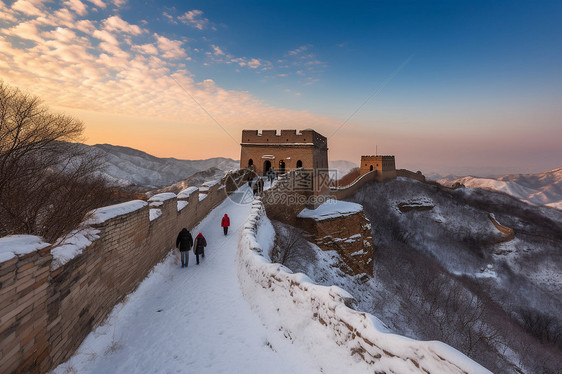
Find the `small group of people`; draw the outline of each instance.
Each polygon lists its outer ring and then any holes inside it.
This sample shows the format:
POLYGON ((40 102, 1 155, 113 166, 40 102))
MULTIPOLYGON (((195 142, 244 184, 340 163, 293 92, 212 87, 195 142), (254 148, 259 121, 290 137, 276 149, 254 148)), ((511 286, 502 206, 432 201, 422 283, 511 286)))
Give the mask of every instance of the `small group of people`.
MULTIPOLYGON (((179 249, 181 258, 182 268, 187 267, 189 260, 189 252, 193 246, 196 257, 196 264, 200 264, 199 256, 205 259, 205 254, 204 250, 207 245, 207 241, 201 232, 199 232, 194 241, 191 234, 187 228, 183 228, 178 235, 176 242, 176 247, 179 249)), ((221 221, 221 227, 223 228, 223 232, 225 236, 228 234, 228 229, 230 225, 230 220, 228 215, 225 213, 221 221)))

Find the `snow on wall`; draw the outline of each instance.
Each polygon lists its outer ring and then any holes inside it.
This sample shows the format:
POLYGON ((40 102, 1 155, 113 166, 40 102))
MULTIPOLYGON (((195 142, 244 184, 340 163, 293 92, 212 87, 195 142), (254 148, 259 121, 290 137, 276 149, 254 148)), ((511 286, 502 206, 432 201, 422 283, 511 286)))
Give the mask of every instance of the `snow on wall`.
POLYGON ((192 186, 185 189, 178 193, 177 198, 180 199, 189 199, 190 195, 199 190, 197 187, 192 186))
POLYGON ((0 238, 0 263, 3 262, 8 261, 14 257, 28 254, 44 248, 50 245, 50 244, 43 241, 41 237, 30 235, 13 235, 0 238))
POLYGON ((166 192, 164 193, 156 194, 148 199, 149 204, 151 207, 155 207, 162 206, 165 201, 176 198, 177 197, 175 193, 170 192, 166 192))
POLYGON ((345 360, 348 369, 352 365, 356 373, 377 371, 403 373, 490 373, 488 370, 450 346, 438 341, 418 341, 387 332, 378 319, 370 314, 356 311, 347 306, 352 299, 351 295, 341 288, 335 286, 327 287, 314 284, 305 274, 292 274, 290 270, 279 264, 271 263, 261 248, 268 243, 260 243, 259 238, 271 236, 260 232, 260 230, 271 230, 263 205, 257 198, 241 234, 238 255, 238 275, 244 295, 265 320, 273 326, 278 325, 290 339, 304 344, 321 363, 322 367, 327 369, 341 364, 340 360, 345 360))
POLYGON ((110 219, 117 217, 121 215, 125 215, 140 209, 147 206, 149 204, 147 202, 140 200, 134 200, 126 202, 96 209, 91 212, 91 218, 87 220, 86 224, 91 225, 96 225, 101 224, 105 222, 110 219))
POLYGON ((153 221, 161 216, 162 216, 162 210, 160 209, 152 209, 152 207, 149 211, 149 220, 152 221, 153 221))
POLYGON ((51 251, 53 258, 51 265, 51 270, 55 270, 83 252, 84 249, 91 245, 94 240, 99 239, 99 230, 89 227, 84 227, 74 231, 58 245, 54 247, 51 251))
POLYGON ((180 211, 188 205, 188 202, 186 201, 177 201, 177 209, 178 213, 180 211))

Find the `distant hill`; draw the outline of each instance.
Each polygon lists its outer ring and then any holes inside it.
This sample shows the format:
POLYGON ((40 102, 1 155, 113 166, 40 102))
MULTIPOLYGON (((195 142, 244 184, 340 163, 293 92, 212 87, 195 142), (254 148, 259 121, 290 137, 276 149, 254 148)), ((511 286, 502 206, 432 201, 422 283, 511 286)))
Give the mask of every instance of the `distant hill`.
POLYGON ((221 157, 199 160, 181 160, 174 158, 159 158, 139 150, 131 148, 106 144, 97 144, 89 147, 95 152, 99 152, 106 162, 102 175, 112 184, 122 186, 134 185, 152 188, 167 186, 186 179, 199 172, 214 168, 213 173, 217 171, 226 171, 239 168, 239 161, 221 157))
POLYGON ((355 163, 345 160, 336 160, 334 161, 329 161, 330 177, 334 179, 339 179, 347 174, 354 168, 359 167, 359 165, 355 163))
POLYGON ((506 175, 495 179, 474 177, 470 176, 462 177, 448 177, 438 180, 438 183, 449 187, 456 183, 460 183, 469 188, 478 188, 502 192, 506 193, 528 203, 547 206, 562 210, 562 167, 556 169, 537 174, 518 174, 506 175))
MULTIPOLYGON (((215 177, 220 178, 221 174, 226 171, 239 168, 239 161, 228 158, 221 157, 199 160, 182 160, 174 158, 159 158, 142 151, 128 147, 105 144, 97 144, 93 146, 83 145, 99 153, 106 160, 106 165, 102 173, 105 178, 112 184, 120 186, 129 186, 133 185, 157 189, 178 183, 192 185, 196 182, 195 178, 189 182, 185 181, 193 176, 200 175, 210 178, 211 174, 215 177), (202 174, 199 173, 210 170, 202 174)), ((332 171, 330 175, 334 178, 340 178, 359 165, 352 162, 344 160, 329 161, 329 166, 332 171)))

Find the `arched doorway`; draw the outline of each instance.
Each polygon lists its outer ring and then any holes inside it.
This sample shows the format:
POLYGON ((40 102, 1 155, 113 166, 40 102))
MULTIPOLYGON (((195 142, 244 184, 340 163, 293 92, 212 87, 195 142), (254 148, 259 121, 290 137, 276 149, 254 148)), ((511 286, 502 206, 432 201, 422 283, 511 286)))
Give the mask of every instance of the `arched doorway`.
POLYGON ((250 158, 248 161, 248 167, 249 169, 252 165, 253 167, 253 159, 250 158))
POLYGON ((301 160, 298 160, 296 164, 297 169, 298 168, 302 168, 303 166, 303 164, 301 160))
POLYGON ((373 165, 370 165, 370 171, 373 171, 373 165))
POLYGON ((280 160, 279 163, 279 172, 280 174, 284 174, 285 172, 285 164, 284 160, 280 160))
POLYGON ((263 174, 265 177, 271 168, 271 161, 269 160, 265 160, 267 161, 264 161, 263 172, 263 174))

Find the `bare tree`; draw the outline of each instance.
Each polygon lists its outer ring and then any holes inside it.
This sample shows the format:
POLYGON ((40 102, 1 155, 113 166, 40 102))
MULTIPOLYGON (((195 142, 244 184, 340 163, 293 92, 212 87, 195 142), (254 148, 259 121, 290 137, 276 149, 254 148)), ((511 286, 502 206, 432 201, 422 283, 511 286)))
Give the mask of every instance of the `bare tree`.
POLYGON ((109 192, 103 180, 96 174, 103 162, 98 155, 89 151, 81 144, 73 143, 81 140, 84 125, 81 121, 66 115, 50 113, 48 107, 43 104, 40 99, 0 82, 0 235, 19 234, 32 234, 44 236, 47 240, 52 241, 76 227, 88 211, 103 204, 109 197, 109 192))
POLYGON ((308 242, 304 238, 301 231, 298 229, 289 225, 285 225, 275 221, 274 225, 276 233, 276 240, 271 255, 272 261, 285 265, 299 253, 303 248, 308 246, 308 242))

